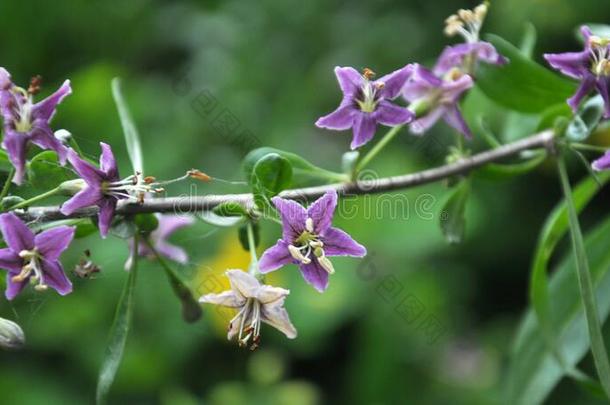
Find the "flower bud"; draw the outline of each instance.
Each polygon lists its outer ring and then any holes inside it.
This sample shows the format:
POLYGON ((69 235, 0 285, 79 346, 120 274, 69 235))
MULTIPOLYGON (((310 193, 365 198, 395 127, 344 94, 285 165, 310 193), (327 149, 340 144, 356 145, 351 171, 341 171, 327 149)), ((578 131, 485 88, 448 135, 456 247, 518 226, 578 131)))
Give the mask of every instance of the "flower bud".
POLYGON ((59 186, 60 192, 69 195, 74 195, 86 187, 86 182, 82 179, 73 179, 75 180, 70 180, 62 182, 59 186))
POLYGON ((61 142, 64 144, 67 144, 72 136, 72 134, 68 131, 64 129, 61 129, 54 132, 54 136, 61 142))
POLYGON ((10 350, 20 349, 25 343, 25 336, 22 330, 18 324, 9 320, 0 317, 0 347, 10 350))

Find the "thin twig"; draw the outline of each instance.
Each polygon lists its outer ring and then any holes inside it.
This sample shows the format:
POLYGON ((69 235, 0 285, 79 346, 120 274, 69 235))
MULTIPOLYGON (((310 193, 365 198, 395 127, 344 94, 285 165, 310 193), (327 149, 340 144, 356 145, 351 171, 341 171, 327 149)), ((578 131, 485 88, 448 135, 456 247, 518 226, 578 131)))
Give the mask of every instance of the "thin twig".
MULTIPOLYGON (((495 162, 527 150, 544 148, 552 153, 554 149, 554 134, 552 130, 547 130, 506 145, 470 156, 450 164, 410 174, 376 179, 370 179, 347 183, 340 183, 297 189, 286 190, 281 193, 280 197, 302 201, 312 201, 333 188, 340 195, 355 195, 372 194, 409 188, 437 181, 467 172, 491 162, 495 162)), ((254 205, 252 193, 240 194, 196 196, 187 196, 150 199, 141 204, 134 202, 120 201, 116 214, 156 213, 174 213, 179 214, 196 213, 210 210, 224 202, 232 202, 240 204, 247 209, 252 209, 254 205)), ((98 210, 96 206, 79 210, 68 216, 61 214, 57 206, 50 207, 31 207, 26 210, 15 210, 16 214, 26 221, 46 221, 70 218, 97 216, 98 210)))

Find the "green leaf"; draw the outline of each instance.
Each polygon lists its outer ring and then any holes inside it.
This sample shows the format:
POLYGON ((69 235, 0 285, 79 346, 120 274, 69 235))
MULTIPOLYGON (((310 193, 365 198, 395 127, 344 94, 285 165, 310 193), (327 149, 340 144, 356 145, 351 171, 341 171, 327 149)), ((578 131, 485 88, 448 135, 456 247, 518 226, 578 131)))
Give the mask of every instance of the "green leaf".
POLYGON ((12 169, 13 167, 8 157, 8 155, 6 151, 2 150, 0 150, 0 173, 9 173, 12 169))
POLYGON ((296 154, 269 147, 263 147, 251 151, 244 159, 242 165, 247 179, 250 179, 255 164, 264 156, 271 153, 275 153, 280 155, 289 161, 292 166, 293 174, 293 186, 298 186, 312 179, 331 181, 345 181, 350 179, 343 174, 337 173, 320 168, 314 165, 296 154))
POLYGON ((527 22, 524 28, 524 32, 519 48, 522 54, 529 59, 531 59, 533 54, 537 39, 537 32, 535 27, 531 22, 527 22))
MULTIPOLYGON (((248 236, 248 223, 239 228, 238 232, 238 236, 240 243, 244 250, 250 251, 248 236)), ((252 221, 252 227, 254 239, 254 243, 255 247, 258 247, 260 243, 260 227, 258 223, 252 221)))
POLYGON ((195 215, 205 222, 212 225, 220 227, 229 227, 234 226, 244 221, 243 217, 227 216, 222 216, 218 215, 211 211, 204 211, 195 215))
POLYGON ((564 102, 551 106, 544 110, 540 115, 540 119, 537 126, 537 131, 545 130, 551 128, 555 128, 557 123, 558 118, 571 118, 573 114, 571 109, 565 101, 564 102))
MULTIPOLYGON (((104 360, 99 375, 96 393, 96 403, 100 404, 104 403, 108 392, 113 382, 121 362, 127 338, 133 315, 134 299, 134 294, 137 276, 138 259, 138 255, 134 255, 133 264, 130 270, 122 293, 118 303, 115 318, 111 330, 109 343, 107 347, 104 360)), ((138 241, 135 240, 136 246, 138 241)))
POLYGON ((448 243, 453 244, 461 243, 465 232, 465 224, 466 226, 465 215, 466 204, 470 191, 470 183, 468 179, 465 179, 455 186, 454 190, 441 210, 440 219, 440 227, 448 243))
MULTIPOLYGON (((577 280, 574 255, 571 251, 561 262, 549 282, 548 297, 553 306, 549 317, 561 356, 566 362, 565 366, 560 365, 545 337, 542 328, 535 315, 533 307, 528 310, 521 323, 511 353, 511 358, 505 381, 507 399, 502 402, 518 405, 540 404, 567 373, 566 368, 573 369, 589 350, 589 339, 586 331, 587 327, 577 280)), ((610 312, 610 294, 606 294, 610 287, 610 251, 607 246, 610 232, 610 218, 606 218, 603 223, 594 229, 585 239, 584 243, 591 268, 591 276, 597 297, 600 319, 605 320, 610 312)), ((547 228, 555 234, 561 234, 560 230, 568 225, 547 228)))
POLYGON ((141 233, 145 234, 149 234, 156 230, 159 224, 159 222, 155 214, 149 213, 143 213, 141 214, 137 214, 134 218, 134 222, 137 228, 141 233))
POLYGON ((483 64, 479 66, 477 74, 477 85, 487 96, 498 104, 514 110, 526 113, 538 113, 545 110, 549 106, 563 102, 575 92, 576 84, 559 76, 530 60, 517 48, 500 37, 491 34, 486 37, 496 48, 498 52, 509 59, 509 63, 502 66, 483 64))
POLYGON ((507 164, 489 163, 474 171, 473 173, 476 177, 492 180, 502 180, 525 174, 537 168, 546 158, 546 152, 536 152, 529 158, 517 163, 507 164))
POLYGON ((276 153, 269 153, 258 160, 254 166, 250 179, 250 184, 253 190, 254 200, 257 206, 262 209, 270 206, 270 198, 276 195, 283 190, 290 186, 292 178, 292 167, 289 160, 276 153))
POLYGON ((134 173, 144 173, 143 168, 143 159, 140 138, 136 127, 131 116, 121 90, 121 82, 119 78, 114 78, 112 81, 112 92, 115 103, 116 104, 124 135, 127 149, 132 165, 134 173))
POLYGON ((59 164, 58 158, 56 152, 52 151, 43 151, 33 157, 27 166, 28 178, 34 188, 44 190, 48 190, 56 187, 63 182, 74 178, 75 176, 73 172, 66 167, 59 164))
POLYGON ((114 222, 110 229, 110 233, 115 236, 121 239, 129 239, 133 238, 136 233, 137 229, 135 223, 131 220, 125 219, 121 219, 114 222))
POLYGON ((357 165, 360 154, 358 151, 351 151, 345 152, 342 156, 341 165, 343 173, 351 177, 357 165))
POLYGON ((224 202, 219 205, 213 209, 214 214, 223 217, 236 217, 247 216, 249 215, 246 209, 240 204, 236 202, 224 202))
POLYGON ((590 99, 579 109, 578 113, 569 124, 565 131, 566 136, 570 141, 579 142, 588 138, 598 125, 604 113, 604 102, 602 97, 598 95, 590 99))

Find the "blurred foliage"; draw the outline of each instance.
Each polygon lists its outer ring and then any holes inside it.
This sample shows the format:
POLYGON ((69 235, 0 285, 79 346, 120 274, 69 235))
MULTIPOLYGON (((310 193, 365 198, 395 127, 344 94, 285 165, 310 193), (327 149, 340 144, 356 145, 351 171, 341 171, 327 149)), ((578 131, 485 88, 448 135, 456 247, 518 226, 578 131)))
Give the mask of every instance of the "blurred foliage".
MULTIPOLYGON (((396 194, 344 199, 337 224, 369 248, 369 256, 363 260, 337 258, 329 290, 323 296, 304 284, 295 266, 273 274, 269 280, 292 290, 287 305, 300 336, 293 341, 264 326, 262 351, 254 353, 239 350, 224 337, 225 319, 212 308, 204 308, 204 320, 191 326, 181 321, 180 308, 160 266, 153 261, 140 269, 132 331, 128 339, 125 357, 110 395, 110 403, 213 404, 253 403, 310 404, 325 402, 438 404, 443 403, 484 404, 501 402, 501 391, 511 340, 527 303, 529 269, 539 228, 560 195, 553 168, 544 164, 533 173, 498 184, 473 177, 467 206, 464 241, 458 246, 447 246, 437 222, 448 189, 441 183, 396 194), (434 339, 424 320, 437 321, 439 335, 434 339), (405 311, 407 302, 418 311, 405 311)), ((141 134, 146 173, 161 178, 177 177, 193 166, 217 178, 244 181, 240 160, 250 150, 264 145, 299 154, 316 166, 340 173, 342 153, 348 149, 349 135, 318 130, 312 122, 335 107, 340 96, 332 70, 335 65, 369 67, 381 74, 414 61, 431 64, 448 41, 442 34, 443 20, 457 8, 476 5, 472 2, 408 0, 347 1, 173 1, 149 0, 90 2, 82 0, 9 2, 0 2, 0 52, 2 63, 21 84, 37 73, 44 77, 46 94, 65 78, 71 78, 74 92, 60 107, 53 127, 69 129, 91 158, 98 154, 101 139, 113 146, 124 174, 131 170, 109 84, 113 76, 123 77, 123 92, 141 134)), ((94 235, 78 240, 63 259, 66 269, 73 268, 86 248, 103 271, 92 279, 73 278, 76 292, 66 297, 29 291, 11 303, 0 300, 0 315, 20 322, 29 344, 22 352, 0 352, 0 388, 5 404, 73 403, 90 403, 118 297, 127 274, 122 269, 128 253, 124 241, 111 237, 103 243, 94 235)), ((513 0, 493 1, 485 31, 500 35, 517 45, 527 22, 533 22, 539 35, 533 58, 544 65, 539 54, 576 48, 574 28, 584 22, 608 22, 610 15, 606 0, 513 0)), ((192 262, 179 269, 198 293, 226 287, 218 283, 225 268, 245 268, 248 256, 239 245, 236 228, 220 229, 202 223, 177 233, 172 241, 186 246, 192 262)), ((442 123, 421 141, 404 133, 372 167, 377 176, 415 171, 443 161, 452 134, 442 123)), ((510 113, 494 104, 477 88, 466 99, 464 110, 477 136, 483 119, 497 139, 508 142, 536 130, 540 120, 526 113, 510 113)), ((218 183, 171 186, 172 194, 244 192, 247 186, 218 183)), ((551 403, 596 403, 566 379, 552 396, 551 403)), ((607 209, 608 192, 601 192, 584 214, 585 229, 607 209)), ((262 248, 276 241, 280 229, 270 221, 262 228, 262 248)), ((602 145, 610 143, 610 134, 601 132, 593 138, 602 145)), ((590 373, 592 364, 587 356, 579 366, 590 373)), ((479 135, 471 149, 485 147, 479 135)), ((568 244, 563 240, 558 251, 567 252, 568 244)))

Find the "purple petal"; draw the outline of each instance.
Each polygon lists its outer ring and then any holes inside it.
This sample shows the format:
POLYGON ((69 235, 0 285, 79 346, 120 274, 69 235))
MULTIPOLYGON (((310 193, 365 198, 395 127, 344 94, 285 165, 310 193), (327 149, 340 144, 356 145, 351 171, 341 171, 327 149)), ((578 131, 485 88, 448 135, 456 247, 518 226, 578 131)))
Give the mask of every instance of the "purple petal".
POLYGON ((103 172, 87 161, 81 159, 78 155, 73 149, 69 149, 68 154, 68 160, 73 167, 79 175, 81 177, 90 185, 94 186, 95 188, 99 188, 105 176, 103 172))
POLYGON ((31 141, 42 149, 55 151, 57 153, 60 164, 64 165, 67 159, 68 149, 60 140, 56 138, 46 122, 38 121, 34 123, 34 128, 31 133, 32 133, 31 141))
POLYGON ((500 55, 491 43, 480 41, 473 43, 465 43, 453 46, 446 47, 441 54, 433 70, 436 75, 441 76, 450 70, 455 67, 460 67, 463 63, 465 57, 469 55, 475 55, 477 61, 481 61, 490 64, 501 65, 507 63, 507 59, 500 55))
POLYGON ((299 264, 299 267, 304 278, 307 283, 311 285, 320 292, 324 292, 328 286, 329 280, 329 276, 328 272, 321 267, 315 258, 308 264, 299 264))
POLYGON ((403 96, 407 101, 411 102, 428 97, 430 93, 442 86, 443 81, 432 73, 432 72, 418 64, 414 66, 413 74, 410 79, 403 88, 403 96))
POLYGON ((35 236, 35 246, 43 257, 50 261, 58 260, 63 251, 68 248, 74 237, 75 231, 75 227, 64 226, 60 226, 45 231, 35 236))
POLYGON ((13 178, 13 182, 18 185, 21 185, 25 176, 25 167, 27 143, 29 139, 29 136, 9 130, 5 130, 4 139, 2 145, 7 152, 9 158, 15 169, 15 174, 13 178))
POLYGON ((0 250, 0 269, 4 269, 13 272, 19 273, 23 265, 23 259, 16 254, 11 248, 4 248, 0 250))
POLYGON ((50 96, 39 102, 34 105, 32 110, 32 114, 35 119, 43 119, 48 122, 52 117, 58 104, 66 97, 72 92, 70 84, 70 80, 66 80, 58 90, 50 96))
POLYGON ((354 114, 357 110, 353 106, 351 103, 344 103, 331 113, 318 119, 315 124, 317 127, 330 129, 333 130, 345 130, 351 128, 353 124, 354 120, 354 114))
POLYGON ((106 143, 100 142, 100 144, 102 151, 100 158, 100 167, 101 171, 105 173, 107 177, 111 179, 118 178, 118 171, 116 161, 113 153, 110 146, 106 143))
POLYGON ((65 274, 63 269, 61 265, 58 261, 52 261, 44 259, 41 262, 42 270, 44 277, 44 283, 58 292, 62 296, 66 295, 72 292, 72 285, 70 281, 65 274))
POLYGON ((602 97, 604 101, 604 113, 603 118, 606 119, 610 118, 610 99, 608 89, 608 79, 605 77, 599 77, 596 82, 596 87, 599 93, 602 97))
POLYGON ((447 124, 454 128, 462 134, 468 139, 472 139, 472 134, 461 113, 457 104, 446 107, 445 113, 443 117, 447 124))
POLYGON ((350 146, 352 150, 353 150, 369 142, 373 137, 375 133, 376 129, 376 122, 373 114, 360 112, 361 113, 356 114, 353 129, 353 139, 350 146))
POLYGON ((260 258, 259 265, 259 269, 261 273, 267 273, 278 269, 293 262, 293 259, 288 249, 288 243, 280 239, 275 245, 267 249, 260 258))
POLYGON ((588 51, 582 52, 570 52, 555 54, 544 54, 544 57, 553 68, 570 77, 577 79, 583 78, 583 76, 587 75, 588 67, 590 59, 590 55, 588 51))
POLYGON ((100 189, 97 189, 93 187, 87 187, 75 195, 70 199, 62 204, 60 211, 64 215, 71 215, 75 211, 79 209, 96 205, 104 198, 105 198, 100 189))
POLYGON ((187 264, 189 259, 188 255, 184 249, 180 247, 170 244, 164 241, 158 242, 155 246, 157 252, 161 255, 171 260, 181 264, 187 264))
POLYGON ((329 190, 322 197, 318 198, 315 202, 311 204, 307 210, 307 216, 312 219, 314 228, 314 234, 321 234, 327 230, 331 225, 337 203, 338 198, 336 190, 329 190))
POLYGON ((11 250, 17 254, 24 250, 32 250, 34 247, 34 235, 30 229, 26 225, 26 224, 13 213, 8 213, 0 215, 0 231, 1 231, 5 241, 11 250))
POLYGON ((600 171, 610 169, 610 150, 609 150, 601 157, 596 160, 592 163, 592 168, 597 171, 600 171))
POLYGON ((420 135, 424 133, 428 130, 445 114, 446 110, 445 106, 440 105, 430 110, 426 115, 411 122, 409 126, 410 130, 413 134, 420 135))
POLYGON ((346 256, 361 257, 365 256, 367 252, 365 247, 361 245, 352 239, 351 236, 342 230, 337 228, 329 228, 323 235, 324 251, 327 256, 346 256))
POLYGON ((305 222, 307 218, 307 211, 301 205, 294 201, 281 198, 282 197, 273 197, 272 201, 279 213, 282 221, 283 230, 283 234, 282 238, 286 241, 292 241, 299 237, 305 229, 305 222))
POLYGON ((116 199, 112 197, 104 198, 99 202, 100 211, 99 212, 98 224, 100 232, 101 237, 104 238, 106 237, 111 226, 115 211, 117 203, 116 199))
POLYGON ((580 27, 580 30, 581 34, 583 37, 585 44, 588 44, 591 36, 592 36, 592 32, 588 26, 584 25, 580 27))
POLYGON ((456 103, 461 97, 464 92, 469 89, 473 87, 474 83, 471 77, 465 74, 454 80, 444 81, 441 87, 443 92, 442 100, 446 103, 456 103))
POLYGON ((414 65, 409 64, 404 67, 384 76, 374 82, 377 83, 383 83, 383 87, 381 91, 381 96, 387 99, 393 99, 397 97, 400 93, 402 89, 406 82, 412 74, 414 69, 414 65))
POLYGON ((580 85, 576 92, 572 97, 567 100, 568 105, 569 105, 574 113, 576 113, 580 104, 584 97, 588 95, 595 86, 595 80, 594 76, 587 76, 580 84, 580 85))
POLYGON ((361 87, 363 78, 361 74, 353 68, 349 67, 340 67, 336 66, 334 70, 336 76, 339 83, 341 89, 344 95, 353 95, 361 87))
POLYGON ((5 68, 1 67, 0 68, 0 90, 3 90, 9 87, 12 87, 11 75, 10 74, 5 68))
POLYGON ((409 109, 393 104, 386 100, 380 101, 374 114, 377 122, 383 125, 390 126, 395 126, 404 124, 410 122, 414 118, 414 114, 409 109))
POLYGON ((195 220, 192 216, 184 215, 157 215, 158 222, 158 226, 151 235, 151 238, 157 240, 161 240, 165 239, 178 230, 182 228, 187 227, 193 224, 195 220))
POLYGON ((12 277, 18 274, 14 273, 8 272, 6 281, 7 287, 5 293, 7 300, 13 300, 25 287, 29 282, 30 277, 27 277, 25 280, 17 282, 12 281, 12 277))

